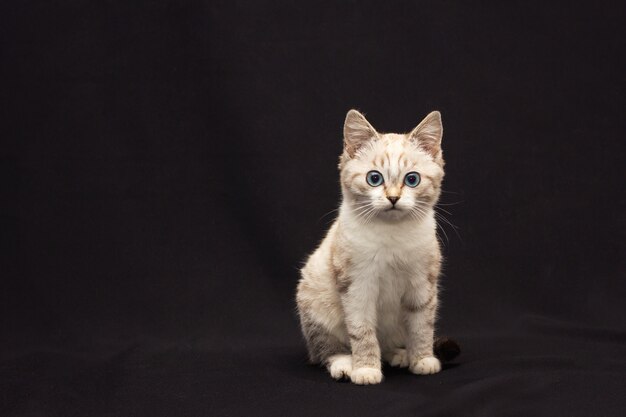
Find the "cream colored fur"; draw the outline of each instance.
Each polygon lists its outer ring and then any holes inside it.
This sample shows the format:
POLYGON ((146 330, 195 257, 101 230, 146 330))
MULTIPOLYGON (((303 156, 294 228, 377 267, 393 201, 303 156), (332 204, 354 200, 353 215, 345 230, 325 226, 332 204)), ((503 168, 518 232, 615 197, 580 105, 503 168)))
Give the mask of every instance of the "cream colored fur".
POLYGON ((410 134, 382 134, 377 132, 358 111, 352 110, 347 115, 344 127, 344 151, 340 161, 342 200, 337 219, 320 245, 310 257, 301 272, 302 276, 298 286, 297 301, 302 328, 312 362, 324 364, 334 379, 349 378, 356 384, 376 384, 382 381, 381 360, 385 360, 393 366, 408 367, 411 372, 424 375, 439 372, 442 366, 433 353, 434 328, 437 305, 437 283, 442 257, 436 234, 434 207, 439 197, 444 171, 441 147, 442 129, 440 114, 432 111, 410 134), (385 178, 381 186, 372 186, 367 183, 366 174, 374 169, 385 178), (422 180, 414 189, 403 182, 408 172, 418 172, 422 180), (399 197, 394 207, 389 197, 399 197))

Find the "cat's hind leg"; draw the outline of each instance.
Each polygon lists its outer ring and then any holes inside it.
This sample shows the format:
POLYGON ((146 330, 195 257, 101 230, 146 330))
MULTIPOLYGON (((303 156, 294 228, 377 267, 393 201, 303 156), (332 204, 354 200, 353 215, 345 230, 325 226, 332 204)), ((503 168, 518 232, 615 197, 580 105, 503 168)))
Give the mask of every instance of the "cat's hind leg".
POLYGON ((307 346, 310 362, 324 365, 334 379, 350 378, 352 370, 352 360, 349 348, 321 324, 315 322, 305 314, 301 314, 301 323, 307 346))
POLYGON ((406 349, 402 348, 394 348, 394 349, 383 352, 383 360, 393 367, 406 368, 409 366, 409 362, 408 355, 406 349))
POLYGON ((350 379, 352 370, 352 359, 351 355, 347 354, 338 354, 330 356, 327 360, 327 368, 332 378, 337 380, 344 379, 350 379))
POLYGON ((308 284, 302 281, 299 286, 297 297, 298 310, 302 331, 306 342, 310 363, 324 365, 334 379, 350 378, 352 367, 352 359, 350 354, 349 341, 341 319, 341 311, 339 307, 339 301, 333 293, 313 292, 308 284))

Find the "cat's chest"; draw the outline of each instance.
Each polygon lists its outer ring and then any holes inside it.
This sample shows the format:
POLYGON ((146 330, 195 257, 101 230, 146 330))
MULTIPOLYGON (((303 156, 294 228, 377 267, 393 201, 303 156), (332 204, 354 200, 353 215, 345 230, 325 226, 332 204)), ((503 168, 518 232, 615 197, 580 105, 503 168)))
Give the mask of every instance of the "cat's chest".
POLYGON ((377 234, 363 234, 353 239, 351 250, 356 266, 378 276, 382 279, 393 280, 394 277, 401 277, 405 275, 411 275, 423 269, 429 258, 429 253, 432 249, 427 240, 416 234, 397 234, 393 235, 377 234))
POLYGON ((371 283, 367 286, 377 293, 379 310, 395 311, 400 304, 401 299, 411 282, 414 284, 424 279, 422 271, 427 270, 425 263, 426 256, 420 248, 410 247, 402 247, 384 246, 373 248, 363 248, 357 258, 357 262, 360 266, 355 278, 371 283))
POLYGON ((349 262, 352 276, 356 279, 372 282, 368 287, 377 289, 379 293, 379 298, 383 303, 400 298, 410 279, 414 283, 424 278, 424 272, 428 270, 428 264, 432 258, 432 250, 437 249, 434 228, 429 227, 428 222, 420 225, 401 225, 393 227, 387 225, 353 228, 344 231, 344 249, 348 251, 349 262))

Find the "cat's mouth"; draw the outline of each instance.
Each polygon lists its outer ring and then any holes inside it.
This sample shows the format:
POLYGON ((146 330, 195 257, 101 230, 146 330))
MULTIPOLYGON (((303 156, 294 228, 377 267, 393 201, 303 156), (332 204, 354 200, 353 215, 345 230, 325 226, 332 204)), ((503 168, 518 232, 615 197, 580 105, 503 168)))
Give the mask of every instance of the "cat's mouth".
POLYGON ((405 209, 398 207, 388 207, 390 208, 383 209, 380 213, 380 218, 389 221, 397 221, 406 217, 408 213, 405 209))

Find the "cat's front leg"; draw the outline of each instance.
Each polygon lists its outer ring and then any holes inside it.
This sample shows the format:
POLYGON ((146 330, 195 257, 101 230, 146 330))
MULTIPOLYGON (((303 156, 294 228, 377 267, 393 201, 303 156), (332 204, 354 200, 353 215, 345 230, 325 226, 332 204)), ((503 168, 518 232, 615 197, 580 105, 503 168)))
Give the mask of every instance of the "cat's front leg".
POLYGON ((345 314, 346 324, 352 352, 352 370, 350 377, 352 382, 359 385, 376 384, 382 382, 381 359, 381 353, 376 332, 376 302, 378 290, 373 282, 365 278, 351 283, 346 293, 342 295, 342 302, 345 314))
POLYGON ((415 374, 424 375, 438 373, 441 369, 441 362, 433 355, 434 332, 434 328, 438 299, 437 288, 434 284, 420 290, 414 288, 410 290, 403 296, 402 303, 402 309, 403 319, 407 332, 407 351, 409 370, 415 374))

